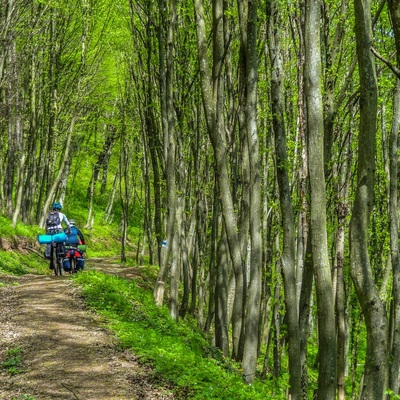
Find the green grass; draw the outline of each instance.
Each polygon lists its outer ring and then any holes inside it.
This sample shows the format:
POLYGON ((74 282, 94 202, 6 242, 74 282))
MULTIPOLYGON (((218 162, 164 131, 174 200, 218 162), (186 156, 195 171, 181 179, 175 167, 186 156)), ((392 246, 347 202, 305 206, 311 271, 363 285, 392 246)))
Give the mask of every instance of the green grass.
POLYGON ((1 280, 1 274, 9 274, 19 276, 31 273, 34 274, 46 274, 48 271, 48 262, 34 254, 21 254, 20 252, 13 250, 9 250, 7 251, 2 251, 0 255, 0 282, 1 280))
MULTIPOLYGON (((14 227, 9 219, 0 216, 0 237, 11 245, 11 249, 4 251, 0 251, 0 282, 1 280, 1 274, 14 275, 18 276, 31 273, 36 274, 46 274, 48 269, 48 265, 43 258, 39 257, 36 253, 28 251, 29 250, 19 248, 22 241, 29 247, 33 248, 37 241, 37 235, 44 232, 37 226, 30 226, 19 223, 14 227)), ((42 246, 39 250, 39 252, 44 252, 44 247, 42 246)))
POLYGON ((256 381, 253 385, 247 385, 243 383, 239 367, 223 357, 217 349, 211 347, 208 342, 198 330, 194 320, 186 320, 176 324, 170 317, 166 307, 155 307, 151 292, 141 288, 133 282, 93 271, 89 271, 75 277, 75 281, 82 286, 85 299, 91 307, 106 318, 110 329, 114 331, 120 340, 121 346, 130 350, 141 357, 142 362, 149 363, 154 367, 155 373, 170 381, 176 388, 178 394, 183 392, 186 399, 235 399, 239 400, 275 398, 284 400, 286 388, 282 381, 274 383, 273 381, 263 382, 256 381))

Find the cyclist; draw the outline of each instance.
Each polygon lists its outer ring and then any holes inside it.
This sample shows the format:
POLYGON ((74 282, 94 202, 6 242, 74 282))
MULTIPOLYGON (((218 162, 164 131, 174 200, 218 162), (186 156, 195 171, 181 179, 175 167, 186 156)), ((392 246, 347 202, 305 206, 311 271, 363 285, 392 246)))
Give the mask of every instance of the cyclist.
POLYGON ((71 258, 76 257, 76 270, 84 270, 84 261, 85 261, 84 257, 83 252, 79 247, 81 245, 86 245, 85 239, 83 233, 77 228, 73 219, 69 220, 71 228, 69 234, 65 228, 64 232, 68 234, 67 235, 66 245, 68 246, 67 252, 64 259, 63 264, 65 271, 69 271, 71 267, 71 258))
POLYGON ((67 244, 72 246, 85 245, 85 239, 83 233, 76 227, 75 222, 72 218, 69 222, 70 224, 70 233, 67 232, 67 229, 63 231, 68 234, 67 243, 67 244))
MULTIPOLYGON (((48 215, 46 221, 46 233, 52 235, 63 232, 63 228, 62 226, 63 222, 67 227, 66 230, 69 234, 71 226, 69 221, 65 214, 61 213, 62 206, 59 202, 55 202, 52 206, 52 211, 48 215)), ((65 247, 63 243, 57 243, 57 252, 59 256, 63 256, 65 253, 65 247)), ((51 258, 50 263, 50 269, 55 269, 51 258)))
POLYGON ((62 223, 65 223, 67 232, 70 232, 71 225, 65 214, 61 213, 62 206, 59 202, 55 202, 52 206, 52 210, 47 217, 46 222, 46 232, 49 234, 61 233, 63 230, 62 223))

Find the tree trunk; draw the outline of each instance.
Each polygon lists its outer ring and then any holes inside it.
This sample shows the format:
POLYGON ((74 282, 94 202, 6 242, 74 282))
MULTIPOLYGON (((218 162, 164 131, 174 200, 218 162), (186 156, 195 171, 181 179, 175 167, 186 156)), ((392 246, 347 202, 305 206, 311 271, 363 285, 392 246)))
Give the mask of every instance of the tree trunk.
POLYGON ((320 9, 321 5, 319 0, 306 0, 305 29, 305 80, 308 132, 308 153, 310 184, 310 196, 311 236, 312 254, 316 286, 318 321, 319 353, 318 400, 334 399, 336 394, 336 337, 334 303, 331 274, 328 254, 326 208, 326 198, 324 168, 324 133, 321 82, 320 22, 320 9))
POLYGON ((338 229, 336 233, 336 255, 334 265, 336 276, 336 302, 337 328, 337 372, 338 400, 345 400, 345 370, 346 364, 345 353, 346 323, 345 316, 345 275, 344 277, 345 253, 344 249, 345 239, 345 218, 347 214, 347 205, 345 201, 338 204, 338 229))
POLYGON ((218 247, 217 251, 218 257, 216 268, 216 278, 215 303, 215 307, 216 311, 215 316, 215 344, 223 353, 225 357, 229 357, 229 338, 228 331, 229 327, 228 314, 228 273, 229 261, 228 263, 229 253, 226 239, 226 235, 223 231, 218 243, 218 247))
MULTIPOLYGON (((389 387, 396 395, 400 395, 400 266, 398 238, 398 202, 397 198, 398 186, 398 147, 399 139, 398 134, 400 122, 400 87, 399 78, 397 78, 393 101, 393 117, 390 141, 390 182, 389 209, 391 261, 393 274, 393 280, 391 316, 391 323, 392 329, 390 333, 390 348, 392 356, 392 363, 390 367, 389 383, 389 387)), ((388 4, 395 38, 397 67, 400 66, 400 0, 388 0, 388 4)))
POLYGON ((247 41, 246 111, 246 123, 248 142, 250 166, 250 227, 250 269, 247 298, 245 324, 245 328, 243 362, 243 373, 247 383, 252 383, 255 378, 258 357, 261 297, 261 248, 262 244, 261 235, 261 185, 260 164, 259 143, 257 127, 257 82, 258 78, 257 31, 257 1, 249 1, 248 6, 247 41))
POLYGON ((299 330, 298 308, 296 278, 295 241, 295 226, 288 172, 286 167, 288 163, 286 143, 286 135, 284 123, 284 105, 283 74, 281 61, 279 35, 283 33, 279 30, 280 22, 278 14, 277 3, 273 0, 270 4, 268 34, 271 65, 271 107, 273 127, 275 138, 276 166, 276 172, 279 189, 280 208, 282 219, 283 242, 282 259, 282 271, 285 295, 286 317, 288 328, 289 373, 290 395, 293 400, 301 398, 301 376, 299 330))
POLYGON ((390 371, 389 387, 396 395, 400 395, 400 272, 398 223, 398 202, 397 198, 398 194, 398 149, 399 137, 400 115, 400 81, 397 77, 393 101, 394 105, 392 125, 390 140, 390 153, 389 157, 390 167, 390 188, 389 201, 390 235, 391 261, 393 276, 393 290, 392 310, 391 314, 392 320, 390 325, 394 327, 390 334, 390 341, 392 360, 390 371))
MULTIPOLYGON (((177 19, 176 0, 169 1, 169 22, 167 32, 167 52, 166 87, 167 121, 168 121, 166 157, 167 200, 168 216, 166 234, 168 245, 167 249, 172 250, 169 254, 171 258, 171 271, 170 282, 171 286, 169 306, 171 317, 177 321, 179 317, 178 308, 179 270, 180 266, 179 259, 179 252, 177 246, 179 242, 179 234, 181 227, 177 222, 177 212, 179 205, 179 200, 177 194, 176 174, 177 164, 177 138, 175 125, 174 94, 174 45, 175 33, 177 26, 177 19)), ((166 257, 164 261, 166 264, 161 265, 159 277, 165 281, 162 276, 162 269, 166 267, 170 257, 166 257)), ((157 297, 157 304, 162 305, 162 300, 161 295, 157 297)))
POLYGON ((350 262, 351 274, 359 301, 365 318, 367 333, 367 344, 363 384, 360 388, 360 399, 380 399, 385 398, 384 392, 387 386, 388 357, 387 350, 387 320, 385 307, 381 300, 373 279, 368 250, 368 231, 374 196, 374 182, 376 147, 375 137, 376 131, 377 97, 377 85, 374 60, 370 48, 372 39, 371 18, 371 7, 370 0, 354 0, 355 12, 355 27, 357 51, 360 80, 360 120, 358 142, 358 155, 357 184, 350 225, 350 262))
MULTIPOLYGON (((274 296, 273 319, 273 324, 274 328, 273 339, 274 344, 273 349, 273 353, 274 377, 278 379, 281 374, 281 323, 280 319, 281 311, 281 287, 279 279, 275 279, 274 296)), ((276 257, 275 264, 275 272, 276 278, 282 274, 280 257, 276 257)), ((271 245, 275 246, 275 250, 278 256, 281 253, 279 252, 280 246, 280 237, 278 233, 275 238, 275 243, 271 245)))

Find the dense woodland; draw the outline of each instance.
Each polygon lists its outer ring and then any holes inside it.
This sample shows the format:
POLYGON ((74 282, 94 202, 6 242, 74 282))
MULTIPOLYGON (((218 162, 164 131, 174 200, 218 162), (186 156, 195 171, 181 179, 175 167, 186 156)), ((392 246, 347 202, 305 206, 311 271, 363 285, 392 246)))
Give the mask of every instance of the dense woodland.
POLYGON ((119 225, 122 261, 127 257, 129 244, 134 243, 137 262, 160 265, 153 298, 158 305, 167 304, 173 320, 193 316, 223 354, 241 363, 245 382, 287 377, 289 399, 371 399, 400 398, 400 275, 398 224, 398 143, 400 116, 400 0, 288 0, 192 0, 0 0, 0 212, 14 222, 41 226, 52 201, 61 201, 70 215, 76 210, 85 210, 74 217, 88 230, 95 230, 98 223, 119 225))

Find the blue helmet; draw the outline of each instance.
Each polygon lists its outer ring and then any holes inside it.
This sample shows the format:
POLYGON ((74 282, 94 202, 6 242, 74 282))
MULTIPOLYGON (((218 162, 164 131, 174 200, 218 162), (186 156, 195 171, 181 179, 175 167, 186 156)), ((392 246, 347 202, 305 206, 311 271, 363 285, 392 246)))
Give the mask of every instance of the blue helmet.
POLYGON ((53 202, 52 208, 53 210, 57 210, 61 211, 62 207, 62 206, 59 202, 55 202, 54 204, 53 202))

